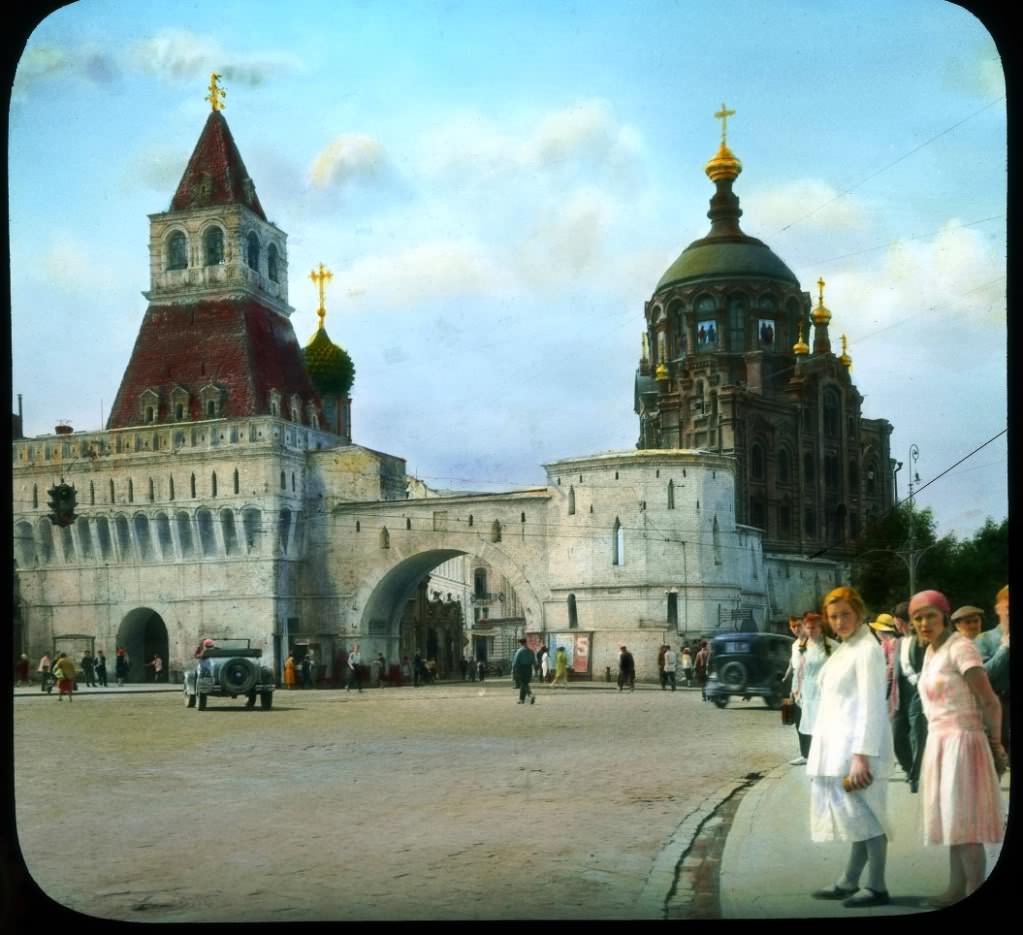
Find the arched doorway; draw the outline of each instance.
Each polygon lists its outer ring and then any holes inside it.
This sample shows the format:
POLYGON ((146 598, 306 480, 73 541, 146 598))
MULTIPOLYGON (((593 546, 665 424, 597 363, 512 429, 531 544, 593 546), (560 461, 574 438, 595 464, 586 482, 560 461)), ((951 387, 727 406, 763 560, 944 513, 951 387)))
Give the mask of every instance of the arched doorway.
MULTIPOLYGON (((155 654, 160 656, 165 664, 161 680, 166 681, 169 676, 169 644, 166 626, 159 614, 149 608, 137 608, 126 615, 119 626, 117 636, 117 647, 123 647, 127 652, 130 663, 128 681, 133 682, 151 681, 153 677, 153 668, 147 668, 146 663, 151 662, 155 654)), ((114 659, 109 661, 112 668, 114 659)))

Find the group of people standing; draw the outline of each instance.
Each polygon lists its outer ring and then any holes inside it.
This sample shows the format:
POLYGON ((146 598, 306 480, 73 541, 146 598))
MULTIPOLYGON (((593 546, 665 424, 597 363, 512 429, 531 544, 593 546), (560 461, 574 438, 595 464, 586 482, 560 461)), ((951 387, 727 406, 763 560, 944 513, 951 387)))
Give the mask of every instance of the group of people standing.
POLYGON ((668 644, 664 644, 659 648, 658 659, 659 680, 662 690, 666 690, 670 686, 671 691, 676 691, 676 676, 677 670, 681 669, 681 678, 685 687, 693 687, 695 666, 694 656, 687 645, 680 646, 680 653, 676 653, 668 644))
MULTIPOLYGON (((76 666, 67 652, 58 652, 52 659, 48 653, 41 657, 36 670, 39 677, 41 691, 52 695, 53 685, 58 684, 58 698, 65 693, 60 691, 58 683, 70 681, 70 692, 75 691, 81 681, 88 687, 108 687, 107 659, 102 648, 94 656, 91 650, 85 650, 76 666), (70 673, 66 678, 61 678, 61 673, 70 673)), ((119 648, 116 655, 115 674, 119 686, 123 685, 127 678, 129 669, 129 660, 125 649, 119 648)), ((16 669, 17 685, 30 685, 30 662, 27 654, 21 654, 16 669)))
POLYGON ((869 622, 863 598, 851 587, 838 587, 824 597, 821 614, 813 611, 789 620, 795 637, 790 669, 801 755, 792 764, 805 764, 810 783, 812 841, 846 840, 853 846, 842 878, 813 894, 817 899, 840 900, 849 908, 887 905, 890 900, 885 880, 888 841, 893 837, 887 807, 888 781, 897 760, 906 773, 912 791, 921 790, 925 844, 950 846, 950 880, 945 892, 931 901, 937 906, 950 905, 978 889, 986 874, 984 845, 1002 841, 1003 821, 999 778, 1008 765, 1008 587, 999 591, 995 601, 1000 627, 980 635, 982 611, 972 605, 953 612, 946 597, 936 590, 921 591, 906 604, 869 622))

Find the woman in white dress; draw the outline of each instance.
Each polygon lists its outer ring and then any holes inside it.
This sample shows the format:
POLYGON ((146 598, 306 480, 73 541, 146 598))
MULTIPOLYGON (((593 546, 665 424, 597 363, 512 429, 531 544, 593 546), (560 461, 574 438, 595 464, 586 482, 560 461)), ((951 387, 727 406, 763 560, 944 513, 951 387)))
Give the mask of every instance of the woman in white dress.
POLYGON ((839 587, 830 592, 823 601, 824 615, 829 627, 842 642, 820 669, 819 681, 820 692, 807 768, 811 783, 811 835, 814 842, 841 840, 853 843, 844 875, 831 886, 813 893, 814 898, 840 900, 849 908, 885 905, 890 901, 885 882, 887 845, 893 833, 887 811, 887 787, 894 760, 891 730, 886 707, 886 670, 884 653, 866 622, 866 610, 861 596, 851 587, 839 587), (861 892, 860 878, 866 868, 867 883, 861 892))

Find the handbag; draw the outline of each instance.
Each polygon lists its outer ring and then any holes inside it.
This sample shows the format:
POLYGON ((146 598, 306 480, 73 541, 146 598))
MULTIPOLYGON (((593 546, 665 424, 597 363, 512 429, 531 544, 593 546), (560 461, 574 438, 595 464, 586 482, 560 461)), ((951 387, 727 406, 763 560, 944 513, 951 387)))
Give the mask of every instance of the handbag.
POLYGON ((783 701, 780 709, 781 713, 781 721, 784 726, 789 726, 795 724, 795 705, 793 701, 786 699, 783 701))

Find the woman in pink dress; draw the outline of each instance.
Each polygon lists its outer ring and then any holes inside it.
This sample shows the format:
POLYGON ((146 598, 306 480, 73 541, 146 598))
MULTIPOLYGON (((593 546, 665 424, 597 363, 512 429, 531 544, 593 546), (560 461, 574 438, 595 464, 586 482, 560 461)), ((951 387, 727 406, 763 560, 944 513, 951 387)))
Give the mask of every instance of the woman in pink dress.
POLYGON ((998 775, 1006 767, 1007 757, 1000 741, 1001 710, 975 645, 953 629, 949 619, 950 605, 942 593, 931 590, 915 595, 909 605, 910 618, 921 638, 929 642, 917 687, 929 725, 921 772, 925 845, 950 845, 950 883, 944 894, 931 901, 937 906, 949 905, 967 897, 984 882, 986 866, 984 844, 1001 842, 1003 833, 1002 814, 998 775))

